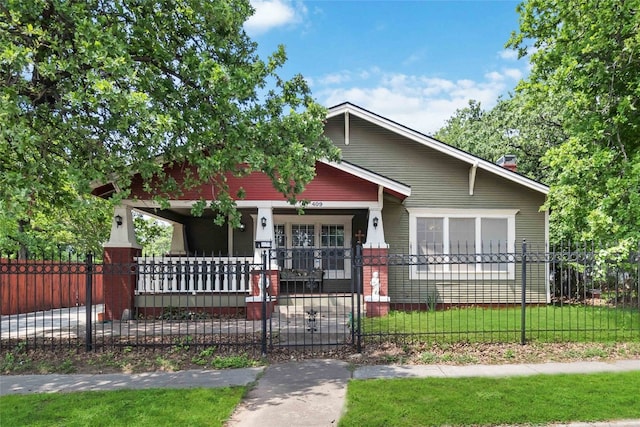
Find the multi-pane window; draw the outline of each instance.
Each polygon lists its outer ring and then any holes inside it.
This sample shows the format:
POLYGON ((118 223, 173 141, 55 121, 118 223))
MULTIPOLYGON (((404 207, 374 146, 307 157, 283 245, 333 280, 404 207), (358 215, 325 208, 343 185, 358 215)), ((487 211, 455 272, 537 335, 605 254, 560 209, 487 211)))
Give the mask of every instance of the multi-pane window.
POLYGON ((294 248, 315 247, 315 226, 312 224, 292 224, 292 244, 294 248))
POLYGON ((512 275, 513 265, 506 262, 506 253, 513 252, 515 237, 515 212, 489 212, 476 214, 459 211, 449 214, 442 212, 430 212, 426 209, 410 212, 412 229, 411 246, 415 249, 421 260, 413 270, 417 274, 444 272, 465 275, 471 279, 474 274, 495 273, 512 275))
POLYGON ((322 225, 321 230, 322 265, 322 268, 326 270, 344 270, 345 253, 344 249, 345 243, 345 238, 344 225, 322 225))
POLYGON ((314 259, 315 233, 315 225, 311 224, 292 224, 292 268, 296 269, 311 270, 317 267, 314 259))
POLYGON ((285 225, 283 224, 278 224, 274 225, 274 231, 276 247, 281 248, 287 247, 286 246, 286 236, 285 225))
POLYGON ((276 251, 277 263, 280 268, 285 268, 285 264, 287 256, 286 246, 287 248, 286 230, 284 224, 274 224, 274 231, 275 243, 276 251))

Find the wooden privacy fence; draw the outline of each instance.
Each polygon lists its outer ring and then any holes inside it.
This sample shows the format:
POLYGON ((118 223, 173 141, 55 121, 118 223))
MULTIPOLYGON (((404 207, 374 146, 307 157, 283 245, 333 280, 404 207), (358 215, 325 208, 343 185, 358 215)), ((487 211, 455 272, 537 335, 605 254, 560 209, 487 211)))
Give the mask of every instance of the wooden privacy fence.
MULTIPOLYGON (((86 297, 86 279, 89 268, 86 263, 69 261, 29 260, 20 260, 0 259, 0 314, 8 315, 80 306, 85 305, 86 297)), ((93 274, 92 297, 94 304, 99 304, 103 302, 103 282, 101 274, 93 274)))

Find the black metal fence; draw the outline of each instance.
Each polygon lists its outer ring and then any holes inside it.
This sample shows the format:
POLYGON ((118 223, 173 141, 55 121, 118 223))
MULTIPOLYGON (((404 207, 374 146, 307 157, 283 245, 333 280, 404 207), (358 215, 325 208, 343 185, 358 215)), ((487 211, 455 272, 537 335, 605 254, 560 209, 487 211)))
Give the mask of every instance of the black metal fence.
POLYGON ((34 260, 0 259, 0 350, 13 348, 20 341, 25 348, 70 347, 89 350, 118 347, 221 346, 262 354, 278 348, 312 349, 347 346, 357 349, 380 342, 546 342, 569 341, 600 342, 640 340, 639 249, 562 246, 552 250, 523 244, 510 252, 484 254, 476 252, 400 254, 357 247, 352 250, 311 249, 266 251, 259 263, 252 257, 185 256, 181 257, 143 257, 120 263, 97 262, 90 256, 60 256, 34 260))
POLYGON ((387 316, 371 317, 365 312, 361 320, 361 339, 364 344, 383 341, 404 342, 550 342, 607 342, 640 340, 640 296, 638 289, 640 266, 638 245, 631 249, 589 246, 563 245, 549 250, 545 245, 531 245, 523 242, 512 252, 484 254, 466 250, 461 253, 407 255, 403 254, 363 257, 361 267, 365 273, 386 264, 388 269, 390 311, 387 316))

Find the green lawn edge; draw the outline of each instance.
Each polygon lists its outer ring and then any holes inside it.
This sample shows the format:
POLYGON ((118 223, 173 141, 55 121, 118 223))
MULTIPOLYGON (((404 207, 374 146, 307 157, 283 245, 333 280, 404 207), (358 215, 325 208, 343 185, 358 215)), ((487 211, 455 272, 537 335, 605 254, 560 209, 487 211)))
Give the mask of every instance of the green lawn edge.
POLYGON ((481 377, 465 378, 414 378, 359 380, 351 380, 348 385, 346 411, 339 423, 340 427, 361 426, 428 426, 509 425, 543 425, 551 423, 588 422, 628 419, 640 419, 640 407, 637 403, 638 384, 640 384, 640 371, 617 373, 541 375, 518 377, 490 378, 481 377))
POLYGON ((0 425, 33 427, 38 426, 107 426, 111 427, 128 426, 142 427, 187 425, 192 426, 223 426, 246 393, 246 387, 163 389, 99 391, 19 395, 9 395, 0 397, 1 418, 0 425))

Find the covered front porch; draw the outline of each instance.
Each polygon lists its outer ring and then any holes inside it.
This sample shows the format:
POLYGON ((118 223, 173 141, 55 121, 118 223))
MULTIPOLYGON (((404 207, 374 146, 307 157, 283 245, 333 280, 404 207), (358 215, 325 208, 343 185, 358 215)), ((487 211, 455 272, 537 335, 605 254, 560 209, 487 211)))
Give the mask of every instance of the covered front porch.
POLYGON ((224 295, 228 305, 236 307, 258 301, 261 291, 257 272, 262 270, 263 254, 268 256, 269 296, 276 302, 278 295, 305 292, 352 292, 352 258, 357 242, 370 249, 387 250, 384 231, 383 203, 385 195, 404 200, 410 193, 409 187, 348 164, 331 164, 319 162, 316 177, 304 191, 305 202, 292 207, 280 194, 268 189, 266 177, 252 176, 230 181, 231 191, 242 188, 246 195, 245 199, 236 201, 241 226, 235 228, 230 221, 219 226, 214 221, 216 212, 207 208, 200 217, 192 215, 191 210, 197 201, 179 198, 161 206, 140 188, 133 187, 133 198, 125 200, 115 209, 110 241, 105 245, 105 259, 122 259, 128 256, 136 265, 137 274, 131 279, 132 307, 139 311, 150 305, 157 306, 158 295, 163 295, 162 304, 181 304, 181 299, 191 298, 196 305, 208 305, 206 295, 224 295), (142 254, 136 240, 133 219, 134 210, 167 222, 173 226, 171 248, 168 254, 142 254))

